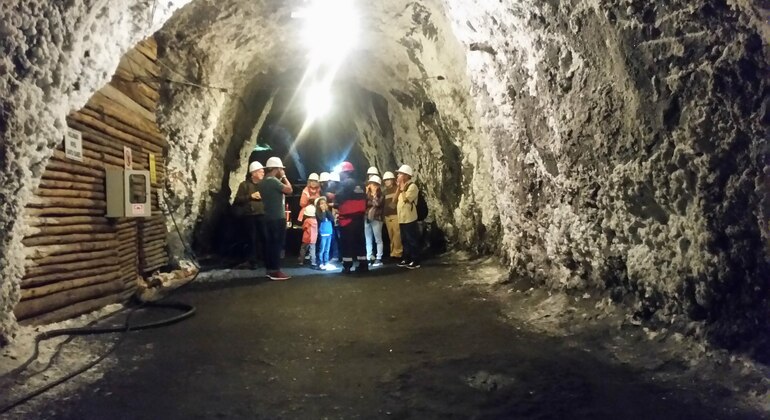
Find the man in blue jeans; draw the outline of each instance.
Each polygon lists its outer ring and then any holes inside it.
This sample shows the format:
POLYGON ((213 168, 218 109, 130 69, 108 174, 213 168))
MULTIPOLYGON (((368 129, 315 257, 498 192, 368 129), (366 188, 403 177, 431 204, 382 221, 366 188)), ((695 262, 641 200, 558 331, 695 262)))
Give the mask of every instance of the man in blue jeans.
POLYGON ((265 177, 259 185, 259 190, 264 206, 264 223, 265 235, 264 258, 267 277, 274 281, 287 280, 291 277, 281 271, 280 267, 281 253, 284 247, 286 223, 285 208, 285 196, 293 192, 292 186, 285 175, 284 166, 280 158, 270 157, 265 166, 265 177))
POLYGON ((417 202, 419 194, 419 190, 416 184, 412 180, 414 172, 412 168, 408 165, 402 165, 397 172, 397 211, 403 248, 403 259, 397 266, 415 269, 420 268, 421 253, 420 230, 418 223, 417 206, 417 202))

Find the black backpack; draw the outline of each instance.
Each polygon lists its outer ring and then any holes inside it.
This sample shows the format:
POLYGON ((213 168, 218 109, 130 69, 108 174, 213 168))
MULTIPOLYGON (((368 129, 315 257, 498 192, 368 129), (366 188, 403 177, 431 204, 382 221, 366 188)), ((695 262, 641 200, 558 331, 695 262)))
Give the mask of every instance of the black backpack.
POLYGON ((418 186, 418 197, 416 203, 417 220, 422 221, 426 219, 429 213, 428 206, 424 194, 423 189, 420 185, 416 185, 418 186))

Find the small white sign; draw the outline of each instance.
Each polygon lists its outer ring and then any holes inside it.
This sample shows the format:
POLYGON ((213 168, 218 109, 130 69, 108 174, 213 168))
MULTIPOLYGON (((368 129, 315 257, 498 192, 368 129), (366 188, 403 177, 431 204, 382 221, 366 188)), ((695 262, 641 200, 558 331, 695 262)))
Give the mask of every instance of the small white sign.
POLYGON ((132 215, 144 215, 145 213, 145 204, 132 204, 132 215))
POLYGON ((124 165, 125 169, 129 169, 129 170, 133 168, 133 163, 132 150, 129 146, 124 146, 124 165))
POLYGON ((71 128, 68 128, 65 134, 64 142, 65 156, 70 159, 82 162, 83 161, 82 144, 82 136, 80 132, 75 130, 71 128))

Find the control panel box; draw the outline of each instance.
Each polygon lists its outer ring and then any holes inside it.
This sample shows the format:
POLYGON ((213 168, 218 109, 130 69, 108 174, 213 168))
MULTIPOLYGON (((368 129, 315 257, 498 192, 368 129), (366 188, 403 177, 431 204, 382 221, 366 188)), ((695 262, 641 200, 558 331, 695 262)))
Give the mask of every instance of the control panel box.
POLYGON ((115 167, 106 167, 106 200, 107 210, 106 217, 111 218, 134 217, 151 217, 151 194, 150 171, 144 170, 134 170, 115 167))

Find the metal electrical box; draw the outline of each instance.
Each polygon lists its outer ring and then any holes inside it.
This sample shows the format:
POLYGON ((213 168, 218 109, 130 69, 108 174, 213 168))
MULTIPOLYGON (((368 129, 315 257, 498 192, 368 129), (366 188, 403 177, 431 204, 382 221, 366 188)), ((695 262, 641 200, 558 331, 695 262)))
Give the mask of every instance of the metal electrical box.
POLYGON ((107 210, 106 217, 114 218, 129 217, 151 217, 151 195, 150 172, 146 170, 134 170, 119 168, 108 168, 106 170, 106 192, 107 210))

